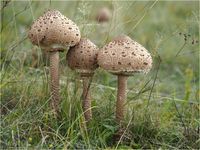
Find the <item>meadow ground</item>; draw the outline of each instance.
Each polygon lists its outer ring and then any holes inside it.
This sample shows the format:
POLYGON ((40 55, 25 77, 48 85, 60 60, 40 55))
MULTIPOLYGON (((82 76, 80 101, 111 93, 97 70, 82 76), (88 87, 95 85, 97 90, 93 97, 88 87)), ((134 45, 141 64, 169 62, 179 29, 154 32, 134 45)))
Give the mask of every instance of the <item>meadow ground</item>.
POLYGON ((9 149, 12 148, 34 148, 39 149, 43 148, 94 149, 117 149, 115 148, 128 149, 132 148, 139 149, 156 149, 160 148, 165 149, 200 149, 200 140, 199 136, 200 128, 199 110, 200 110, 199 98, 200 94, 199 85, 199 1, 184 1, 180 2, 154 1, 107 1, 103 2, 97 1, 64 1, 60 2, 50 1, 13 1, 9 2, 1 1, 1 8, 1 93, 1 148, 9 149), (128 35, 146 47, 152 55, 154 61, 152 70, 146 75, 138 74, 128 79, 128 95, 126 107, 126 118, 125 122, 126 128, 131 140, 117 143, 112 143, 112 137, 117 127, 115 123, 115 111, 116 91, 117 81, 116 76, 112 75, 101 69, 97 69, 91 85, 93 102, 92 103, 93 117, 94 117, 87 130, 82 126, 83 118, 83 113, 80 100, 82 88, 79 75, 71 70, 67 67, 65 58, 66 52, 60 54, 61 99, 62 101, 60 105, 61 113, 59 118, 55 119, 52 114, 49 105, 50 96, 48 83, 49 77, 48 73, 49 69, 48 64, 45 64, 41 53, 41 49, 33 46, 27 38, 27 32, 34 19, 40 16, 43 12, 49 8, 58 9, 66 16, 74 21, 80 28, 83 37, 87 37, 100 47, 107 43, 114 37, 123 33, 128 35), (100 6, 106 6, 110 8, 112 12, 112 18, 108 23, 102 24, 98 24, 94 19, 96 11, 100 6))

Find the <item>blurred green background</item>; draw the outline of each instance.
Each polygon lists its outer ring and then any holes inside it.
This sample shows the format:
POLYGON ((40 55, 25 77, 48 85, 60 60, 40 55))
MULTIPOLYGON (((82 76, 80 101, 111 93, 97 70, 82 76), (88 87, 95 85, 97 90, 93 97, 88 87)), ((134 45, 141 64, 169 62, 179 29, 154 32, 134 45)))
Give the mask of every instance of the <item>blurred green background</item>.
POLYGON ((199 1, 178 1, 174 2, 170 1, 1 1, 1 104, 1 145, 3 148, 14 147, 61 148, 90 148, 94 149, 105 148, 171 148, 193 148, 198 149, 200 141, 199 136, 199 109, 200 111, 199 100, 200 93, 199 86, 199 1), (85 131, 81 126, 82 114, 80 98, 81 94, 81 85, 79 75, 71 70, 67 67, 65 58, 66 52, 60 54, 61 97, 62 101, 61 105, 62 115, 59 121, 55 120, 51 115, 48 104, 49 99, 48 74, 48 63, 44 62, 44 58, 42 54, 42 50, 38 47, 33 46, 27 37, 27 32, 33 21, 49 9, 56 9, 75 22, 79 27, 81 31, 82 37, 87 37, 96 44, 100 48, 111 40, 116 36, 122 34, 126 34, 144 46, 151 54, 154 61, 152 70, 146 75, 138 74, 129 78, 128 83, 127 113, 126 118, 127 127, 132 136, 131 140, 127 143, 122 143, 118 145, 111 144, 110 139, 116 127, 114 123, 114 115, 117 83, 116 76, 112 75, 101 69, 98 69, 95 74, 92 85, 93 111, 94 120, 91 126, 91 131, 85 131), (110 20, 102 24, 97 22, 95 19, 97 12, 101 7, 107 7, 112 15, 110 20))

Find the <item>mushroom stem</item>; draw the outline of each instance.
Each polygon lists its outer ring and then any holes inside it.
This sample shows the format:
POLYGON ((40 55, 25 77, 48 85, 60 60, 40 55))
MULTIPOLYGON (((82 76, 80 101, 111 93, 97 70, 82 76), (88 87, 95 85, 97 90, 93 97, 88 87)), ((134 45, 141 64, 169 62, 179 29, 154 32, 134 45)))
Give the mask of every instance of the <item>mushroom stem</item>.
POLYGON ((59 95, 59 52, 57 51, 53 52, 50 52, 50 56, 49 54, 50 60, 50 73, 51 79, 50 83, 51 91, 51 105, 55 114, 58 114, 56 113, 60 110, 59 109, 58 107, 60 98, 59 95))
POLYGON ((124 107, 126 98, 126 96, 127 82, 128 76, 120 75, 118 75, 118 88, 117 95, 116 110, 116 120, 119 125, 120 125, 124 118, 124 109, 125 111, 124 107))
POLYGON ((91 120, 92 118, 91 103, 90 87, 90 85, 91 77, 82 77, 83 81, 83 86, 82 101, 82 105, 84 113, 85 121, 87 122, 91 120))

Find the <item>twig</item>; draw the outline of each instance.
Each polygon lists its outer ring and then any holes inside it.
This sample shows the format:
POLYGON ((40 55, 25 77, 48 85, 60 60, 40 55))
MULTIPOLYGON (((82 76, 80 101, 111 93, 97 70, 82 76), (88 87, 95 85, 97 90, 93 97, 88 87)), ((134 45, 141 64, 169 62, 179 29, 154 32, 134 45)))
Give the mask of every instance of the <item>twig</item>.
POLYGON ((1 12, 6 6, 7 8, 8 4, 12 1, 10 0, 4 0, 0 3, 2 3, 1 12))
POLYGON ((148 108, 150 102, 151 96, 155 85, 156 79, 157 81, 158 72, 160 68, 161 60, 161 58, 158 54, 158 58, 159 60, 158 65, 155 77, 153 83, 149 96, 148 100, 147 107, 148 108))
MULTIPOLYGON (((2 23, 1 32, 7 27, 7 25, 11 23, 14 19, 15 18, 19 15, 25 11, 30 8, 30 6, 28 7, 29 4, 27 4, 24 8, 24 9, 16 13, 15 12, 15 16, 14 14, 13 17, 7 22, 5 26, 4 27, 2 23)), ((32 2, 31 1, 31 3, 32 3, 32 2)), ((3 20, 3 19, 2 18, 2 20, 3 20)))
POLYGON ((155 0, 151 6, 149 7, 151 8, 149 8, 145 11, 143 15, 135 25, 134 27, 133 25, 133 27, 128 34, 129 36, 131 34, 134 29, 139 25, 137 24, 141 24, 140 23, 144 18, 146 15, 154 6, 158 1, 159 0, 155 0))
POLYGON ((173 98, 173 102, 178 115, 182 124, 184 128, 185 132, 187 132, 187 134, 189 134, 186 126, 183 120, 182 115, 181 115, 175 102, 173 98))
POLYGON ((178 51, 175 56, 176 58, 181 51, 182 51, 186 44, 186 42, 184 42, 184 43, 178 51))

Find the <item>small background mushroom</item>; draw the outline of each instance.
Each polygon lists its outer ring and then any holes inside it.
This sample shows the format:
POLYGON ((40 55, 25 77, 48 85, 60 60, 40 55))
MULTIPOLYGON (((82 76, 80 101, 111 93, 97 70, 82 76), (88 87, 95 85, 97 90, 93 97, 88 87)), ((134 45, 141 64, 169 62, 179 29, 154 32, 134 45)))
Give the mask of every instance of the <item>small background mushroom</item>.
POLYGON ((98 11, 96 15, 96 21, 100 23, 102 23, 110 21, 110 20, 112 16, 111 10, 107 7, 101 7, 98 11))

